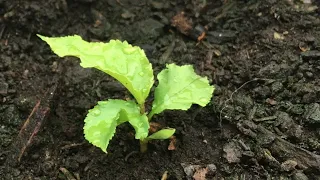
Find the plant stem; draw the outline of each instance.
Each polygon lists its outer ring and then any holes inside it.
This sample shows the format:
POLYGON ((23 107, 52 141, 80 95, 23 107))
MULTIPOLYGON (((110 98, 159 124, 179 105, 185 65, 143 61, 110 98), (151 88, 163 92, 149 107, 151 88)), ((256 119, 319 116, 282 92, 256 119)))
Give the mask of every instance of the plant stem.
POLYGON ((140 114, 144 114, 145 112, 145 107, 144 103, 140 104, 139 103, 140 109, 140 114))
POLYGON ((140 151, 141 153, 145 153, 147 151, 148 147, 148 141, 146 140, 140 140, 140 151))
POLYGON ((150 123, 152 116, 153 118, 154 113, 153 115, 153 111, 151 111, 148 115, 148 120, 150 123))

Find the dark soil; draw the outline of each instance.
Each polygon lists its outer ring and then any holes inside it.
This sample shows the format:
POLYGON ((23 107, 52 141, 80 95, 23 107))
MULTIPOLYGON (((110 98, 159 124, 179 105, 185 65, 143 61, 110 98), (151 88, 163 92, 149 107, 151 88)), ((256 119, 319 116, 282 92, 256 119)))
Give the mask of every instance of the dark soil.
POLYGON ((0 179, 9 180, 14 179, 120 179, 172 179, 191 179, 202 180, 201 174, 208 179, 320 179, 320 20, 316 4, 304 4, 300 1, 281 0, 251 1, 224 0, 219 1, 191 0, 162 1, 158 0, 141 0, 137 1, 121 0, 33 0, 26 1, 9 0, 0 0, 0 179), (144 154, 136 153, 139 149, 139 142, 134 139, 132 127, 123 124, 109 146, 108 155, 87 142, 83 136, 83 120, 88 110, 99 100, 130 97, 127 91, 110 77, 97 70, 80 68, 77 58, 60 58, 53 54, 47 45, 35 35, 59 36, 77 34, 90 41, 107 41, 111 39, 120 39, 141 47, 145 50, 157 74, 168 63, 193 64, 199 74, 209 77, 216 90, 212 102, 205 109, 194 105, 188 112, 168 111, 155 117, 155 121, 176 129, 176 150, 168 151, 169 141, 157 141, 150 143, 148 152, 144 154), (196 40, 207 27, 206 37, 200 43, 196 40), (170 20, 183 11, 178 25, 170 20), (35 111, 24 128, 21 128, 35 106, 35 111), (167 170, 167 177, 163 176, 167 170), (30 136, 32 141, 28 143, 30 136))

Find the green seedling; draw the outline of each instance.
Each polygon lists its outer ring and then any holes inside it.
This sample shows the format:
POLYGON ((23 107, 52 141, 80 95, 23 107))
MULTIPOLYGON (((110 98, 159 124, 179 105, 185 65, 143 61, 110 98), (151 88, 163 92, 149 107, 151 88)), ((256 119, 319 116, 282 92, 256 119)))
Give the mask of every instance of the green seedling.
POLYGON ((125 122, 130 123, 135 130, 135 138, 140 140, 141 148, 142 153, 146 151, 148 141, 156 139, 161 140, 170 138, 175 133, 175 129, 171 128, 166 128, 149 135, 149 123, 153 116, 162 112, 167 109, 174 110, 188 110, 192 104, 197 104, 203 107, 209 103, 213 94, 214 87, 209 85, 207 78, 197 75, 191 65, 180 66, 173 64, 168 64, 165 69, 160 72, 157 77, 159 83, 155 89, 153 102, 151 111, 148 114, 145 110, 145 102, 154 83, 153 69, 144 52, 140 47, 129 45, 126 41, 112 40, 107 43, 97 42, 86 42, 78 35, 54 38, 37 35, 43 40, 48 43, 54 53, 61 57, 68 56, 74 56, 80 58, 82 67, 87 68, 93 67, 102 71, 110 75, 124 85, 136 100, 115 100, 111 99, 104 101, 99 101, 97 105, 89 111, 85 119, 84 132, 85 138, 91 143, 106 153, 109 142, 115 134, 117 126, 125 122))

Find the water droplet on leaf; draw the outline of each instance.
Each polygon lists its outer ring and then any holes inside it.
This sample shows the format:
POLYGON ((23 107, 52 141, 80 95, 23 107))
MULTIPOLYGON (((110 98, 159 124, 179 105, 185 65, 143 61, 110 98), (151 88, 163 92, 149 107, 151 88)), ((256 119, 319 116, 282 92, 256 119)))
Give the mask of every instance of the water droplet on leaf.
POLYGON ((93 113, 94 116, 99 116, 101 113, 102 112, 98 109, 93 109, 92 113, 93 113))
POLYGON ((124 53, 129 54, 131 54, 135 52, 137 48, 132 47, 128 47, 128 48, 123 49, 124 53))
POLYGON ((97 137, 100 136, 101 132, 99 131, 97 131, 93 133, 93 136, 97 137))
POLYGON ((93 142, 91 143, 95 145, 100 144, 100 140, 97 139, 93 141, 93 142))
POLYGON ((144 74, 144 72, 139 72, 138 74, 141 76, 145 75, 144 74))
POLYGON ((200 101, 200 102, 205 103, 209 101, 205 98, 201 98, 200 101))

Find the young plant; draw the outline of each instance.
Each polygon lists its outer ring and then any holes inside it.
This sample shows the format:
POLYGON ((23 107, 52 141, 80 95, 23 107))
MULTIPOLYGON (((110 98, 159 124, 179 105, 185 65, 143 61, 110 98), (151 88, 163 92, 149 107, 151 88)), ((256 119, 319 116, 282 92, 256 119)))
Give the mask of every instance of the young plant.
POLYGON ((197 104, 203 107, 209 103, 213 94, 214 87, 209 85, 207 78, 202 77, 196 74, 191 65, 178 66, 174 64, 170 64, 166 65, 166 69, 162 70, 157 76, 159 83, 155 90, 154 99, 150 113, 145 112, 145 101, 149 94, 150 90, 154 83, 153 69, 143 50, 136 46, 132 46, 125 41, 112 40, 107 43, 97 42, 86 42, 78 35, 54 38, 37 35, 43 40, 48 43, 54 53, 61 57, 68 56, 74 56, 80 58, 82 67, 87 68, 93 67, 102 71, 108 74, 117 80, 126 87, 136 100, 113 100, 99 101, 97 105, 89 111, 85 119, 84 132, 85 138, 91 143, 106 153, 109 142, 115 134, 117 126, 125 122, 129 122, 135 130, 135 138, 140 140, 141 148, 142 152, 146 151, 148 141, 155 139, 168 139, 175 133, 175 129, 171 128, 163 129, 149 135, 149 122, 153 116, 162 112, 167 109, 174 110, 188 110, 192 104, 197 104))

